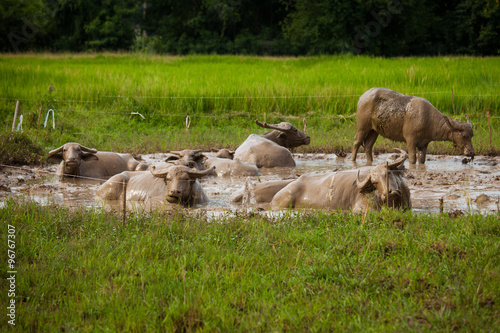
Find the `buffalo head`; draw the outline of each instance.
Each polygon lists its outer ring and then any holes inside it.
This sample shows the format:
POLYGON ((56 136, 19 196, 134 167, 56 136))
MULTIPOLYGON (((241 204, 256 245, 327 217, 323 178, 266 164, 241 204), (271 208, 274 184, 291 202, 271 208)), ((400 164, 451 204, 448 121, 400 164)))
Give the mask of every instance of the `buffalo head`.
POLYGON ((306 134, 300 131, 294 126, 287 122, 282 122, 278 124, 274 124, 262 123, 256 120, 256 124, 261 127, 274 130, 269 132, 262 134, 262 136, 274 142, 283 147, 290 148, 298 147, 302 145, 308 145, 310 142, 310 137, 306 134))
POLYGON ((225 149, 215 150, 217 153, 215 156, 215 157, 220 158, 229 159, 233 159, 235 153, 236 152, 228 149, 223 148, 225 149))
POLYGON ((62 146, 56 149, 49 152, 49 156, 47 160, 48 161, 58 162, 63 161, 63 173, 66 175, 73 175, 77 176, 79 172, 80 165, 82 160, 86 161, 91 160, 98 160, 98 157, 94 154, 98 153, 96 149, 91 149, 83 146, 77 143, 67 143, 62 146))
POLYGON ((404 182, 399 174, 404 168, 403 164, 408 155, 403 149, 395 149, 400 152, 400 156, 393 162, 383 162, 370 169, 368 174, 362 181, 360 178, 360 174, 359 169, 356 185, 360 192, 366 194, 375 192, 375 201, 379 204, 385 203, 392 207, 396 207, 409 208, 409 190, 407 190, 407 186, 402 184, 404 182))
POLYGON ((163 168, 158 168, 153 165, 150 169, 151 174, 155 176, 155 177, 164 178, 167 187, 166 200, 171 203, 180 203, 184 204, 189 202, 193 194, 192 191, 192 187, 198 178, 201 178, 210 174, 215 170, 215 167, 202 171, 182 165, 170 165, 163 168))
POLYGON ((194 150, 186 149, 181 151, 171 151, 165 160, 165 162, 170 162, 177 165, 183 165, 191 168, 195 168, 199 170, 204 170, 206 169, 203 162, 207 158, 202 153, 202 149, 194 150))
POLYGON ((465 156, 474 157, 475 153, 472 143, 473 132, 472 125, 466 114, 467 123, 461 122, 448 117, 444 117, 451 130, 451 133, 449 133, 450 139, 463 153, 465 156))

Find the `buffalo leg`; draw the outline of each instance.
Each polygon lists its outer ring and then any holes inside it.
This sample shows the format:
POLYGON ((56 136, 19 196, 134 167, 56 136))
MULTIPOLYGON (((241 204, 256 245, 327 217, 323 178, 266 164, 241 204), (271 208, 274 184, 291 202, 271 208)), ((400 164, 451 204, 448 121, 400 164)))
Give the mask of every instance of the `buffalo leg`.
POLYGON ((358 129, 358 130, 355 136, 354 141, 352 152, 351 160, 354 161, 356 160, 358 150, 362 143, 366 142, 366 137, 368 136, 371 131, 372 130, 367 131, 361 130, 358 129))
POLYGON ((373 146, 377 139, 379 134, 376 131, 372 130, 371 130, 366 137, 364 141, 365 147, 365 151, 368 163, 373 161, 373 157, 372 150, 373 146))
POLYGON ((421 164, 425 164, 426 157, 427 145, 424 146, 419 148, 420 151, 418 157, 418 162, 421 164))
POLYGON ((415 143, 411 142, 407 142, 409 159, 409 163, 412 164, 416 164, 417 159, 416 156, 417 148, 415 143))

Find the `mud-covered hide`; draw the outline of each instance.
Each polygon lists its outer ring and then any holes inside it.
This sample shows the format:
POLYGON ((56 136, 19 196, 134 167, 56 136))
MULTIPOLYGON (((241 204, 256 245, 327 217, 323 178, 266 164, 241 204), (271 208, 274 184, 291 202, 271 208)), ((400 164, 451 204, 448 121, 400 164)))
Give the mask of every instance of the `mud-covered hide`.
POLYGON ((204 162, 206 158, 201 149, 196 150, 187 149, 180 151, 172 151, 168 153, 166 159, 163 161, 178 165, 183 165, 191 168, 195 168, 199 170, 205 170, 206 168, 204 162))
POLYGON ((276 193, 295 180, 293 179, 289 179, 287 180, 279 180, 260 182, 254 183, 250 185, 251 189, 246 187, 236 192, 231 196, 229 201, 232 203, 242 203, 243 197, 250 197, 257 203, 270 203, 274 197, 276 193))
POLYGON ((303 175, 276 193, 271 202, 272 209, 302 208, 351 210, 357 212, 363 211, 367 209, 379 209, 384 205, 393 208, 399 208, 404 210, 411 209, 410 191, 401 174, 404 169, 403 163, 407 156, 405 152, 400 149, 401 155, 396 161, 381 163, 375 167, 368 166, 357 169, 313 175, 303 175))
POLYGON ((299 130, 289 122, 283 122, 276 124, 261 123, 256 119, 256 124, 261 127, 268 129, 272 129, 272 131, 266 132, 261 135, 261 136, 274 142, 283 147, 288 148, 293 148, 298 147, 304 145, 308 145, 310 142, 310 136, 304 133, 299 130))
POLYGON ((133 158, 132 154, 123 154, 111 152, 99 152, 95 149, 88 148, 77 143, 66 143, 66 144, 54 150, 50 151, 47 161, 60 162, 56 174, 59 178, 70 177, 81 177, 105 179, 124 171, 138 171, 147 170, 148 165, 140 162, 133 158))
POLYGON ((215 174, 220 177, 237 177, 260 176, 262 175, 256 165, 254 164, 242 162, 238 160, 233 160, 224 158, 212 157, 208 157, 205 161, 205 166, 208 168, 215 167, 215 174))
POLYGON ((216 152, 215 157, 219 158, 228 159, 233 159, 235 153, 236 152, 228 149, 223 148, 225 149, 221 149, 217 150, 215 149, 212 151, 216 152))
POLYGON ((372 88, 366 92, 359 98, 357 106, 357 132, 355 136, 351 158, 355 162, 359 146, 364 145, 368 162, 373 162, 372 148, 379 135, 392 140, 407 143, 410 164, 415 164, 417 160, 417 150, 419 151, 418 160, 421 164, 425 163, 428 144, 433 141, 451 141, 462 151, 464 155, 473 157, 475 153, 472 143, 473 132, 472 125, 466 115, 467 123, 457 121, 441 113, 425 98, 404 95, 386 88, 372 88))
POLYGON ((295 167, 296 164, 290 151, 286 148, 279 145, 274 142, 259 135, 251 134, 237 149, 234 155, 234 160, 254 164, 259 168, 266 167, 264 168, 281 167, 295 167))
POLYGON ((126 196, 127 200, 139 201, 154 200, 164 200, 169 203, 190 206, 201 204, 208 202, 208 198, 205 193, 198 180, 214 171, 214 167, 203 171, 180 165, 171 165, 165 164, 160 167, 152 166, 149 171, 135 172, 124 172, 112 177, 98 188, 96 195, 105 200, 117 200, 121 198, 124 184, 126 184, 126 196))

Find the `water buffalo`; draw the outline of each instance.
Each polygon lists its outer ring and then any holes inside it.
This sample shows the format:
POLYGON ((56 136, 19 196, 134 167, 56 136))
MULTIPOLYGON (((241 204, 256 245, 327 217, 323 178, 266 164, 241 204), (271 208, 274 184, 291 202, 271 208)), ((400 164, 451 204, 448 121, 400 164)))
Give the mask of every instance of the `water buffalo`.
POLYGON ((225 149, 215 150, 211 150, 213 151, 217 152, 216 153, 215 157, 227 159, 231 159, 232 160, 234 156, 235 153, 236 152, 228 149, 223 148, 225 149))
POLYGON ((253 176, 260 176, 262 175, 256 165, 254 164, 242 162, 238 160, 233 160, 224 158, 214 157, 208 157, 205 161, 205 166, 209 168, 213 166, 216 168, 216 174, 220 177, 230 177, 253 176))
POLYGON ((277 180, 262 182, 251 184, 251 188, 246 187, 234 193, 230 198, 230 202, 235 203, 242 203, 244 197, 247 196, 251 197, 257 203, 270 203, 275 195, 279 191, 289 184, 295 180, 293 179, 289 179, 287 180, 277 180))
POLYGON ((381 163, 375 167, 368 166, 358 169, 342 171, 331 173, 312 175, 303 175, 276 193, 270 205, 274 209, 299 208, 323 208, 362 211, 368 208, 378 209, 385 204, 391 207, 406 209, 411 209, 410 191, 400 174, 402 167, 407 155, 405 151, 399 150, 401 154, 395 161, 388 163, 381 163))
POLYGON ((289 123, 284 122, 277 124, 273 124, 261 123, 256 120, 256 124, 262 127, 274 130, 260 135, 251 134, 245 141, 235 152, 234 159, 255 164, 258 168, 265 167, 293 167, 296 165, 291 152, 286 148, 291 148, 310 143, 310 137, 300 131, 295 127, 289 123))
POLYGON ((204 161, 206 158, 201 149, 193 150, 185 149, 181 151, 171 151, 167 156, 164 162, 171 162, 178 165, 183 165, 201 170, 205 170, 206 168, 204 164, 204 161))
POLYGON ((306 134, 300 131, 294 126, 287 122, 282 122, 278 124, 267 124, 266 122, 262 123, 256 120, 256 124, 261 127, 268 129, 272 129, 272 131, 266 132, 260 135, 263 137, 274 142, 279 145, 286 148, 293 148, 298 147, 302 145, 308 145, 310 142, 310 137, 306 134))
POLYGON ((203 171, 181 165, 173 165, 166 163, 159 166, 152 166, 149 171, 123 172, 112 177, 98 188, 97 195, 103 199, 108 200, 117 200, 122 196, 124 181, 126 185, 126 194, 127 200, 146 201, 144 200, 155 199, 165 200, 170 203, 177 203, 189 206, 206 203, 208 199, 203 189, 197 179, 208 175, 213 172, 215 168, 211 168, 203 171))
POLYGON ((147 170, 148 165, 137 161, 129 154, 122 154, 110 152, 99 152, 95 149, 91 149, 83 146, 77 143, 67 143, 62 146, 49 152, 49 156, 47 161, 61 162, 56 171, 57 176, 63 178, 66 176, 71 177, 84 177, 104 179, 125 171, 134 171, 147 170))
POLYGON ((357 106, 357 132, 355 136, 351 159, 355 161, 359 146, 364 143, 367 160, 372 163, 372 148, 379 134, 386 138, 396 141, 407 142, 410 164, 415 164, 417 159, 417 148, 420 152, 418 159, 419 163, 425 163, 427 147, 431 141, 451 141, 461 149, 466 156, 474 156, 474 151, 471 139, 473 135, 472 127, 468 118, 466 123, 457 121, 441 113, 428 101, 424 98, 404 95, 386 88, 372 88, 363 94, 359 99, 357 106))

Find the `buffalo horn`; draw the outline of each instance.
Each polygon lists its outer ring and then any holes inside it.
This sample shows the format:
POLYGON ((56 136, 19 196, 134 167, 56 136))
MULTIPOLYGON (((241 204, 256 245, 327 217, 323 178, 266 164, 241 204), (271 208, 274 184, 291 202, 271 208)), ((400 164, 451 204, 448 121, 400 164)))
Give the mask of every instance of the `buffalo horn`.
POLYGON ((187 171, 188 174, 190 178, 201 178, 210 174, 215 170, 215 166, 212 166, 212 167, 206 170, 200 171, 194 168, 187 171))
POLYGON ((166 177, 168 173, 170 168, 168 167, 166 168, 162 168, 157 171, 156 170, 156 166, 150 166, 149 170, 153 176, 161 178, 165 178, 166 177))
POLYGON ((360 173, 359 169, 358 171, 357 178, 357 187, 362 191, 367 189, 371 184, 371 179, 370 174, 364 179, 366 180, 361 181, 359 177, 360 173))
POLYGON ((400 157, 399 157, 394 161, 390 163, 389 164, 388 166, 389 170, 393 170, 397 168, 404 163, 408 155, 407 155, 406 151, 405 151, 401 149, 397 148, 394 150, 400 153, 400 157))
POLYGON ((472 126, 471 122, 468 116, 465 114, 465 118, 466 118, 468 124, 472 126))
POLYGON ((262 123, 257 120, 256 119, 256 124, 261 127, 265 128, 270 129, 281 131, 287 131, 291 130, 292 126, 291 124, 287 123, 281 123, 277 125, 270 124, 266 123, 267 122, 262 123))

